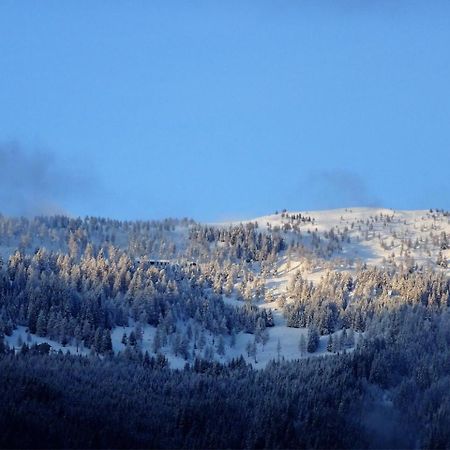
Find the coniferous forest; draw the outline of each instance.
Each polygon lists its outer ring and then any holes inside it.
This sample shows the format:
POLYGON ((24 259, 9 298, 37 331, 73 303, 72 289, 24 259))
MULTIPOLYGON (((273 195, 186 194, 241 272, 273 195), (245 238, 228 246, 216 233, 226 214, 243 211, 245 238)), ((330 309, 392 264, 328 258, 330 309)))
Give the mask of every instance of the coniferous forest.
MULTIPOLYGON (((187 219, 146 222, 122 222, 96 218, 74 219, 62 216, 22 219, 0 218, 0 399, 0 448, 446 448, 450 446, 450 283, 443 260, 447 244, 446 233, 433 234, 426 244, 438 257, 428 265, 419 265, 411 254, 415 246, 404 239, 404 254, 375 265, 343 259, 342 249, 353 240, 380 240, 374 227, 392 223, 392 217, 373 217, 350 230, 310 231, 303 227, 315 227, 314 219, 281 213, 283 226, 261 225, 258 221, 235 225, 204 226, 187 219), (290 344, 284 334, 278 334, 276 352, 269 354, 276 330, 297 331, 294 354, 284 350, 290 344), (271 285, 284 263, 291 275, 274 290, 271 285), (321 279, 308 279, 312 267, 321 267, 321 279), (289 266, 300 263, 295 271, 289 266)), ((447 212, 429 212, 430 221, 447 220, 447 212)))
POLYGON ((272 0, 20 1, 0 1, 0 449, 164 449, 450 450, 450 1, 272 0))

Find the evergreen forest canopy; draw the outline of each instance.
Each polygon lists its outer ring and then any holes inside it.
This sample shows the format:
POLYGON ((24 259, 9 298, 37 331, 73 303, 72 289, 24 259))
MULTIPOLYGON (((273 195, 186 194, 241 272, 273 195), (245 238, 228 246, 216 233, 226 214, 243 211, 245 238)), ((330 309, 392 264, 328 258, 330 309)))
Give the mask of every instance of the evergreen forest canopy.
POLYGON ((311 213, 282 213, 243 223, 204 225, 189 219, 140 222, 123 222, 100 218, 38 217, 33 219, 0 217, 0 447, 9 448, 450 448, 450 344, 449 213, 438 209, 407 215, 386 210, 362 211, 343 210, 328 216, 311 213))

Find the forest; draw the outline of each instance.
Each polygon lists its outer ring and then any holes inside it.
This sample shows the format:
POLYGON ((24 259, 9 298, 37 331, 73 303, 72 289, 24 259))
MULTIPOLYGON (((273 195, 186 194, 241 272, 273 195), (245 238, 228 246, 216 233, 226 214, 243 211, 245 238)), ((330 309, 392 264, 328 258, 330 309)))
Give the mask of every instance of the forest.
POLYGON ((315 218, 281 213, 285 226, 262 226, 256 222, 218 226, 202 225, 189 219, 146 222, 123 222, 97 218, 73 219, 61 216, 24 219, 0 218, 0 448, 450 448, 450 312, 450 282, 442 262, 448 236, 435 233, 427 246, 436 246, 442 256, 433 265, 419 265, 408 253, 408 241, 402 259, 375 266, 356 261, 352 270, 335 270, 330 264, 342 267, 342 249, 359 233, 362 239, 374 222, 391 223, 392 217, 373 218, 349 230, 314 231, 315 218), (299 330, 296 354, 285 353, 278 338, 277 354, 265 365, 257 365, 257 355, 264 355, 276 329, 299 330), (319 280, 308 279, 309 271, 293 270, 283 287, 275 291, 270 284, 280 276, 281 262, 290 267, 296 261, 308 267, 328 264, 319 280), (26 330, 16 341, 18 330, 26 330), (248 342, 240 351, 239 342, 248 342), (120 332, 120 343, 113 339, 120 332))

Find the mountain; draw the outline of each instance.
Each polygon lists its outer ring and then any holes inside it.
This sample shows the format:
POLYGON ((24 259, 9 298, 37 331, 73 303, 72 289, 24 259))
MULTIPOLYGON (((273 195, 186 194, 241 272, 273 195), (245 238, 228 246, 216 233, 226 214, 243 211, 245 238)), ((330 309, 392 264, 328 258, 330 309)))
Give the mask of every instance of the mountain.
MULTIPOLYGON (((241 355, 256 367, 263 368, 269 361, 280 358, 291 359, 328 354, 327 345, 329 338, 338 340, 342 331, 340 323, 328 328, 318 322, 320 335, 317 351, 310 353, 299 350, 301 337, 307 338, 309 319, 298 322, 292 319, 298 284, 311 282, 315 289, 322 291, 331 278, 357 278, 363 267, 389 271, 395 269, 450 274, 447 261, 450 256, 450 216, 445 211, 399 211, 375 208, 348 208, 327 211, 283 212, 246 221, 214 224, 199 224, 189 220, 168 220, 160 222, 119 222, 96 218, 72 219, 65 217, 26 219, 2 219, 2 258, 21 258, 34 253, 41 259, 65 260, 63 264, 74 265, 81 273, 93 264, 95 272, 106 269, 109 277, 114 277, 122 257, 124 267, 120 268, 129 279, 129 285, 117 290, 100 280, 105 302, 113 296, 113 303, 123 301, 122 297, 137 297, 129 289, 141 289, 140 296, 153 297, 154 283, 149 287, 142 275, 173 278, 174 290, 183 289, 176 280, 181 275, 194 278, 202 295, 217 303, 220 313, 213 320, 220 323, 222 314, 233 316, 235 308, 244 316, 254 315, 263 329, 256 333, 257 324, 207 324, 205 320, 183 310, 163 332, 157 328, 163 321, 149 315, 164 316, 170 306, 129 305, 120 311, 120 319, 101 326, 110 331, 112 348, 115 353, 123 352, 128 346, 124 343, 131 333, 137 334, 139 347, 144 352, 165 354, 172 367, 182 367, 199 355, 226 363, 241 355), (13 256, 17 247, 23 253, 13 256)), ((12 317, 15 329, 5 340, 11 346, 20 347, 21 343, 47 342, 56 350, 88 354, 96 331, 91 329, 91 339, 75 337, 76 327, 65 325, 67 332, 37 332, 35 324, 30 327, 30 319, 12 317)), ((50 319, 50 306, 46 308, 43 330, 48 329, 48 321, 58 322, 50 319)), ((347 347, 351 348, 364 330, 349 326, 357 335, 347 347)), ((64 276, 70 278, 74 270, 72 266, 64 276)), ((149 299, 133 298, 132 301, 144 303, 149 299)), ((392 293, 395 289, 389 285, 385 290, 392 293)), ((82 329, 82 320, 74 319, 82 329)), ((61 265, 58 277, 65 270, 61 265)))
MULTIPOLYGON (((349 441, 326 434, 323 441, 316 436, 323 420, 332 420, 326 412, 311 417, 298 405, 294 407, 298 418, 284 417, 292 435, 277 439, 277 425, 267 436, 253 434, 268 419, 259 408, 267 401, 278 411, 274 396, 257 403, 252 433, 240 429, 243 436, 235 441, 217 440, 203 435, 185 415, 199 414, 199 388, 186 388, 196 400, 189 408, 189 398, 167 407, 167 421, 184 420, 187 431, 172 441, 161 429, 154 433, 163 440, 153 440, 133 427, 121 429, 128 440, 101 433, 100 442, 76 441, 69 431, 66 446, 156 446, 165 447, 270 446, 318 446, 417 445, 413 438, 427 447, 447 443, 447 431, 435 424, 450 404, 446 395, 439 402, 439 418, 426 409, 430 389, 439 393, 448 382, 446 359, 450 342, 450 265, 450 214, 442 210, 403 211, 375 208, 349 208, 325 211, 281 212, 244 221, 202 224, 190 219, 124 222, 104 218, 38 217, 32 219, 0 217, 0 364, 11 377, 3 380, 11 390, 11 380, 18 376, 17 390, 27 384, 24 370, 30 372, 39 385, 38 404, 54 390, 61 399, 70 395, 60 388, 65 381, 49 381, 45 371, 58 367, 70 378, 60 365, 73 365, 80 377, 71 381, 81 389, 88 372, 121 388, 127 405, 132 395, 116 378, 120 372, 128 387, 134 384, 125 373, 132 367, 150 367, 155 378, 164 375, 170 385, 183 372, 183 384, 204 372, 213 398, 220 390, 215 372, 227 386, 241 377, 246 387, 232 408, 241 408, 255 376, 261 377, 260 384, 272 390, 273 377, 278 377, 281 389, 302 381, 292 374, 319 370, 322 376, 310 378, 311 401, 327 402, 320 387, 325 381, 346 384, 345 372, 350 369, 353 386, 328 392, 330 402, 345 405, 331 428, 345 425, 351 435, 361 433, 366 440, 349 441), (381 433, 380 414, 405 427, 426 420, 431 426, 425 434, 415 430, 404 440, 393 430, 381 433), (310 441, 299 437, 309 420, 315 420, 310 441), (407 415, 405 398, 417 401, 416 415, 407 415), (370 414, 358 409, 364 401, 371 405, 370 414), (349 402, 350 391, 359 398, 355 404, 349 402), (41 369, 29 369, 30 360, 41 369), (118 371, 113 375, 108 372, 113 365, 118 371), (412 336, 423 336, 413 343, 412 336)), ((0 409, 0 424, 20 431, 23 415, 6 419, 7 407, 0 409)), ((3 445, 31 446, 13 433, 3 445)), ((278 392, 291 406, 300 391, 278 392)), ((64 409, 59 400, 53 400, 44 409, 54 421, 52 406, 64 409)), ((200 420, 209 431, 219 426, 204 418, 200 420)), ((88 417, 110 430, 110 421, 88 417)), ((24 400, 30 413, 35 411, 35 404, 24 400)), ((58 446, 55 441, 43 439, 44 446, 58 446)), ((5 394, 13 403, 19 393, 5 394)), ((86 424, 75 427, 84 436, 86 424)), ((163 402, 162 391, 154 402, 163 402)), ((100 409, 107 405, 98 398, 100 409)), ((141 374, 139 384, 149 375, 141 374)))

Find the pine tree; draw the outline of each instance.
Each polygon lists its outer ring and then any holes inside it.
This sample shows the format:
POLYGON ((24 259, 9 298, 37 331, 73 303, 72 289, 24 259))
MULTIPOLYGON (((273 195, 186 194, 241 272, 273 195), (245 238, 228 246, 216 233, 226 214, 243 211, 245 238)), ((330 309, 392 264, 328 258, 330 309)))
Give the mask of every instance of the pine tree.
POLYGON ((270 308, 267 312, 266 321, 266 326, 269 327, 273 327, 274 325, 274 323, 272 311, 270 308))
POLYGON ((348 334, 347 340, 347 344, 350 348, 354 346, 355 344, 355 335, 353 329, 350 328, 348 334))
POLYGON ((27 322, 30 333, 35 334, 36 332, 36 327, 38 315, 38 308, 34 303, 30 303, 30 305, 28 309, 28 322, 27 322))
POLYGON ((160 329, 159 326, 156 330, 152 343, 152 351, 155 353, 159 353, 160 350, 162 346, 160 329))
POLYGON ((148 351, 145 351, 143 362, 143 366, 145 367, 149 367, 151 364, 151 360, 148 351))
POLYGON ((182 340, 180 335, 177 331, 173 336, 172 341, 172 350, 175 356, 178 356, 181 351, 181 340, 182 340))
POLYGON ((69 253, 70 257, 76 260, 78 257, 78 253, 79 249, 78 244, 75 237, 73 233, 71 233, 69 237, 68 248, 69 246, 69 253))
POLYGON ((137 341, 136 336, 134 332, 135 331, 131 331, 128 340, 128 345, 132 347, 135 347, 137 345, 137 341))
POLYGON ((346 328, 345 327, 342 331, 341 336, 341 344, 343 348, 346 348, 348 345, 348 336, 346 328))
POLYGON ((82 334, 80 325, 77 325, 74 330, 74 333, 76 348, 78 354, 80 343, 81 345, 82 339, 82 334))
POLYGON ((184 335, 181 340, 180 345, 180 353, 183 357, 185 360, 189 359, 189 346, 190 342, 187 336, 188 335, 184 335))
POLYGON ((93 350, 97 353, 102 353, 103 339, 103 331, 101 328, 97 328, 94 335, 93 350))
POLYGON ((261 317, 259 317, 256 323, 255 332, 255 338, 256 342, 261 342, 262 338, 262 334, 266 328, 265 322, 263 318, 261 317))
POLYGON ((307 347, 307 349, 308 353, 312 353, 316 352, 317 349, 320 341, 319 337, 319 333, 316 327, 312 326, 308 328, 307 347))
POLYGON ((41 310, 37 318, 36 325, 36 334, 41 337, 42 337, 46 336, 47 332, 47 318, 45 313, 44 310, 41 310))
POLYGON ((302 356, 306 353, 307 349, 307 342, 305 337, 303 333, 302 333, 299 340, 299 349, 300 353, 302 356))
POLYGON ((103 354, 110 354, 113 352, 113 348, 112 343, 110 330, 109 329, 105 329, 103 333, 102 344, 102 350, 101 350, 103 354))
POLYGON ((327 350, 328 352, 332 352, 334 347, 332 334, 329 334, 327 344, 327 350))
POLYGON ((262 332, 260 338, 261 338, 261 342, 263 347, 263 352, 265 346, 269 340, 269 333, 267 329, 265 328, 262 332))
POLYGON ((90 347, 92 342, 92 331, 91 326, 88 320, 85 320, 83 326, 82 333, 84 344, 86 347, 90 347))
POLYGON ((198 346, 200 350, 203 350, 206 344, 206 339, 204 334, 203 331, 200 335, 198 342, 198 346))

